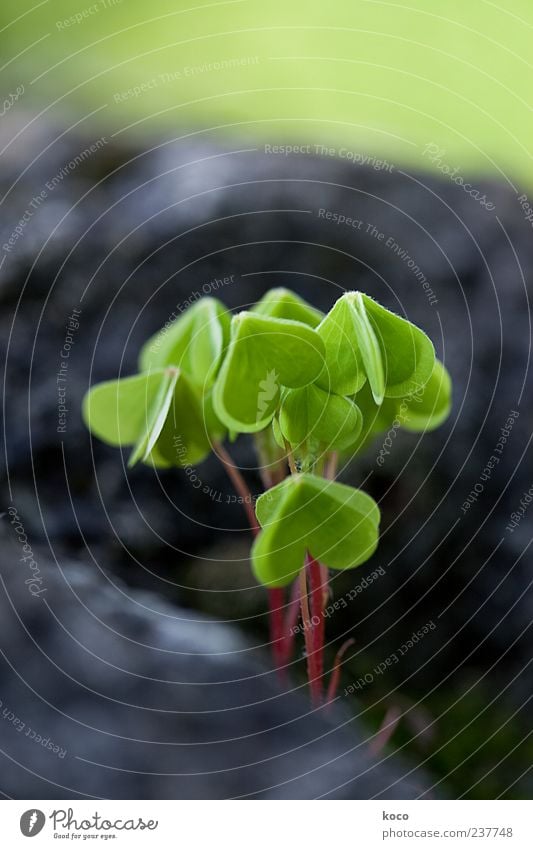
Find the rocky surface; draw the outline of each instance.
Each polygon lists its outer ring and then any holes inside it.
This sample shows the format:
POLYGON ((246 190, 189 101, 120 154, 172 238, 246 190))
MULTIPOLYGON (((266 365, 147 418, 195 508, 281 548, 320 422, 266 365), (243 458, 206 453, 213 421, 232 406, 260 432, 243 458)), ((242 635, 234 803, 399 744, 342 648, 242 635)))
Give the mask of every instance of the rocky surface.
POLYGON ((345 714, 313 712, 300 691, 280 689, 272 672, 232 628, 166 603, 149 593, 130 590, 106 578, 88 564, 50 563, 42 551, 33 550, 33 574, 19 555, 18 545, 3 534, 2 591, 0 598, 0 693, 0 744, 2 763, 0 791, 10 798, 316 798, 416 798, 430 787, 425 776, 397 756, 370 757, 371 736, 345 714), (27 572, 38 584, 27 583, 27 572))

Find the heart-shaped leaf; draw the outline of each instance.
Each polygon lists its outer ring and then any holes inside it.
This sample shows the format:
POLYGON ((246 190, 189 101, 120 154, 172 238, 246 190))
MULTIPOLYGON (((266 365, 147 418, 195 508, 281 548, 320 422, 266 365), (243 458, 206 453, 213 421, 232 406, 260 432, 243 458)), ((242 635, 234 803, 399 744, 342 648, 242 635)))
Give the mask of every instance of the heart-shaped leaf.
POLYGON ((326 392, 313 384, 301 388, 286 390, 283 394, 279 417, 279 425, 285 439, 294 446, 299 446, 311 440, 320 444, 325 451, 343 448, 356 440, 362 428, 362 418, 360 410, 350 399, 326 392))
MULTIPOLYGON (((428 381, 432 373, 435 360, 435 354, 432 342, 424 332, 410 322, 386 309, 368 296, 361 293, 348 294, 360 316, 366 315, 372 325, 381 350, 385 383, 384 397, 400 398, 408 396, 421 389, 428 381)), ((375 392, 368 374, 376 402, 379 403, 379 391, 375 392)))
POLYGON ((317 331, 323 340, 326 352, 325 366, 316 383, 327 391, 334 392, 340 395, 354 395, 366 381, 365 367, 358 342, 355 333, 355 323, 352 305, 345 299, 340 298, 318 326, 317 331))
POLYGON ((375 403, 368 381, 357 394, 354 399, 362 414, 362 430, 354 442, 344 448, 344 454, 352 456, 362 451, 374 438, 377 434, 386 431, 392 424, 397 403, 393 400, 385 399, 383 403, 379 405, 375 403))
POLYGON ((149 371, 170 366, 177 366, 198 386, 204 390, 209 388, 214 383, 224 349, 229 339, 230 315, 216 298, 205 297, 197 301, 175 320, 164 326, 162 330, 146 342, 141 351, 139 363, 141 371, 149 371))
POLYGON ((354 398, 363 416, 363 428, 358 438, 351 444, 345 447, 346 454, 354 454, 359 452, 378 434, 394 429, 402 428, 412 432, 421 432, 434 430, 444 422, 449 414, 451 406, 451 377, 439 359, 435 361, 431 377, 422 388, 404 398, 385 398, 381 405, 376 405, 367 383, 354 398))
POLYGON ((386 352, 380 343, 373 324, 370 320, 366 308, 366 303, 361 293, 348 293, 344 298, 351 307, 357 343, 369 384, 376 403, 380 404, 383 400, 386 390, 386 372, 385 368, 386 352))
POLYGON ((435 358, 433 345, 425 333, 409 322, 384 308, 371 298, 359 292, 348 292, 341 297, 317 329, 326 344, 326 367, 317 381, 323 389, 330 389, 340 394, 355 394, 362 386, 366 375, 376 404, 380 405, 385 397, 399 398, 411 394, 425 385, 431 375, 435 358))
POLYGON ((83 399, 83 417, 88 428, 103 441, 114 446, 134 445, 147 427, 150 412, 157 403, 159 397, 164 394, 172 377, 163 368, 148 374, 142 374, 101 383, 91 388, 83 399))
POLYGON ((222 438, 224 430, 213 413, 210 396, 202 397, 201 393, 182 372, 176 384, 171 404, 162 429, 155 445, 159 457, 169 465, 186 467, 202 462, 212 449, 212 438, 222 438))
POLYGON ((233 443, 236 439, 236 435, 229 433, 227 428, 222 424, 217 415, 214 408, 213 395, 213 390, 203 395, 203 414, 205 425, 205 430, 209 433, 211 440, 215 440, 219 441, 228 436, 233 443))
POLYGON ((268 425, 279 403, 280 390, 282 386, 295 387, 303 386, 315 380, 324 365, 324 344, 314 329, 299 322, 260 315, 250 312, 243 312, 233 317, 231 340, 215 386, 213 398, 215 411, 220 420, 230 429, 246 432, 257 432, 268 425))
MULTIPOLYGON (((135 445, 128 464, 132 466, 140 461, 158 466, 184 466, 199 462, 210 452, 210 427, 215 428, 215 415, 202 400, 201 394, 180 370, 172 367, 117 380, 109 381, 95 386, 86 395, 83 404, 84 419, 88 427, 94 434, 107 443, 116 446, 135 445)), ((222 430, 219 422, 215 435, 222 430)))
POLYGON ((272 427, 273 437, 278 447, 285 451, 286 451, 286 442, 280 427, 278 418, 274 417, 272 420, 272 427))
POLYGON ((293 292, 288 289, 282 287, 278 287, 268 291, 261 299, 253 309, 253 312, 263 315, 272 317, 299 321, 312 327, 316 328, 323 318, 323 314, 293 292))
POLYGON ((252 550, 252 563, 255 575, 260 582, 271 587, 285 586, 295 579, 303 564, 306 551, 330 568, 337 569, 352 568, 366 561, 374 552, 378 543, 379 509, 373 499, 359 490, 309 474, 293 475, 262 495, 256 503, 256 514, 262 529, 255 541, 252 550))
POLYGON ((151 406, 145 408, 145 420, 143 428, 128 462, 128 466, 133 467, 138 461, 146 461, 156 445, 164 426, 173 400, 174 393, 181 372, 176 368, 164 369, 164 374, 160 389, 151 406))
POLYGON ((433 430, 442 424, 448 416, 451 408, 451 379, 447 370, 439 360, 435 360, 433 371, 429 380, 420 391, 406 398, 402 401, 398 400, 396 414, 403 413, 403 402, 406 408, 403 425, 407 430, 416 432, 433 430))

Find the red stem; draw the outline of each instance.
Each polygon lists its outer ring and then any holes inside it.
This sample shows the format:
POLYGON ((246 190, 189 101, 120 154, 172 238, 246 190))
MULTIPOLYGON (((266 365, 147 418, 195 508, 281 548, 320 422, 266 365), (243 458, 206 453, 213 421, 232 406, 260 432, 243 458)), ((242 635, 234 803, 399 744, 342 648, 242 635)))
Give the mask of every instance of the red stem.
POLYGON ((292 658, 295 637, 300 608, 300 584, 298 579, 293 584, 291 591, 291 595, 289 603, 287 607, 285 622, 285 632, 286 636, 284 648, 284 663, 288 664, 292 658))
POLYGON ((351 646, 356 642, 352 637, 344 642, 338 651, 335 657, 333 668, 327 692, 326 703, 328 705, 332 703, 336 696, 339 684, 342 662, 344 655, 350 646, 351 646))
POLYGON ((387 711, 383 721, 370 746, 370 752, 375 756, 380 753, 389 741, 397 727, 402 715, 401 709, 393 704, 387 711))
POLYGON ((312 704, 318 706, 321 700, 321 694, 320 681, 316 669, 316 654, 314 650, 313 629, 309 605, 307 582, 306 569, 304 565, 301 570, 299 575, 300 587, 300 597, 303 629, 306 653, 308 678, 309 685, 312 704))
MULTIPOLYGON (((268 590, 269 610, 269 627, 271 648, 274 664, 280 673, 280 677, 284 680, 282 669, 287 659, 287 636, 284 619, 285 594, 283 589, 274 588, 268 590)), ((261 531, 256 517, 250 490, 245 480, 230 454, 220 442, 215 442, 214 446, 215 452, 225 469, 236 491, 241 498, 253 535, 255 536, 261 531)))
POLYGON ((268 590, 269 608, 269 622, 271 647, 274 663, 280 673, 280 677, 285 681, 285 675, 284 668, 286 660, 286 643, 287 637, 284 618, 285 596, 284 590, 280 588, 272 588, 268 590))
POLYGON ((324 471, 324 477, 329 480, 334 480, 336 476, 337 471, 338 459, 338 452, 335 451, 331 453, 326 463, 324 471))
POLYGON ((260 527, 256 518, 251 492, 244 479, 229 453, 220 442, 215 442, 213 445, 216 455, 223 465, 235 489, 242 500, 252 532, 255 536, 259 533, 260 527))
MULTIPOLYGON (((285 679, 284 668, 291 658, 294 642, 294 630, 297 619, 299 602, 301 604, 307 660, 309 682, 312 702, 318 706, 322 701, 323 689, 322 682, 323 674, 324 630, 325 622, 323 613, 327 597, 327 569, 315 560, 311 555, 307 553, 306 562, 300 573, 300 583, 296 582, 286 616, 284 616, 285 600, 285 591, 280 588, 272 588, 268 590, 269 609, 269 626, 271 649, 274 663, 283 682, 285 679), (309 575, 310 593, 310 605, 308 595, 306 571, 309 575)), ((216 442, 213 447, 242 502, 253 534, 255 536, 261 531, 257 520, 250 490, 244 478, 227 450, 220 442, 216 442)), ((297 471, 292 457, 289 452, 289 461, 292 471, 297 471)))
POLYGON ((322 682, 324 658, 324 633, 325 621, 323 613, 324 605, 323 571, 320 564, 308 553, 306 557, 306 567, 309 579, 311 624, 312 648, 314 656, 314 666, 317 677, 317 689, 320 701, 322 698, 322 682))

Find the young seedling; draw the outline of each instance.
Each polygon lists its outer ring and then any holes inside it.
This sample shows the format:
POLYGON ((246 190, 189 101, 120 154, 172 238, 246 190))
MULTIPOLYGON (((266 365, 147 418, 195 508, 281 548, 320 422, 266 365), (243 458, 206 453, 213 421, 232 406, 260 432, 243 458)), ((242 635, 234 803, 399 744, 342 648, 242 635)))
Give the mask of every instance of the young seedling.
MULTIPOLYGON (((398 425, 419 432, 434 429, 449 415, 452 383, 444 366, 436 358, 432 343, 423 331, 361 292, 345 292, 325 316, 287 289, 273 289, 251 310, 231 316, 220 302, 206 296, 143 345, 137 375, 99 384, 86 393, 83 408, 86 424, 94 434, 112 446, 133 446, 128 465, 142 462, 155 467, 187 467, 202 462, 212 451, 219 457, 245 504, 254 538, 250 556, 254 575, 269 592, 271 641, 274 661, 281 674, 291 659, 298 608, 302 619, 311 697, 316 706, 324 702, 324 632, 329 570, 353 569, 370 558, 378 545, 380 512, 370 495, 335 480, 339 456, 345 461, 362 450, 376 435, 398 425), (265 490, 254 506, 246 483, 223 443, 245 433, 253 435, 265 490)), ((334 698, 345 643, 337 655, 325 701, 334 698)))

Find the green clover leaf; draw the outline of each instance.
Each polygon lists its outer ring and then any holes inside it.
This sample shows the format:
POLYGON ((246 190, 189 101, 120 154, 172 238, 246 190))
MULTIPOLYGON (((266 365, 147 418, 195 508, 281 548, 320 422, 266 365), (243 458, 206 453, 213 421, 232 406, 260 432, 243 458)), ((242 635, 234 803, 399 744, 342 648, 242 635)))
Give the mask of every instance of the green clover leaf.
POLYGON ((223 436, 224 429, 213 413, 210 395, 202 396, 185 374, 181 373, 175 387, 172 403, 156 444, 157 452, 168 465, 187 467, 203 461, 212 450, 212 440, 223 436))
POLYGON ((134 445, 147 427, 150 411, 160 406, 160 398, 164 397, 169 384, 174 377, 165 370, 160 369, 151 373, 137 375, 116 380, 107 381, 96 385, 85 395, 83 402, 83 418, 90 431, 107 443, 114 446, 134 445))
POLYGON ((313 307, 300 297, 288 289, 279 287, 268 291, 255 306, 252 311, 258 314, 278 318, 299 321, 314 328, 320 323, 323 317, 323 313, 313 307))
POLYGON ((320 387, 344 394, 355 394, 362 387, 366 375, 376 404, 381 404, 385 397, 399 398, 411 394, 425 385, 432 373, 435 357, 433 345, 425 333, 414 325, 383 307, 367 295, 359 292, 348 292, 341 297, 316 330, 324 340, 326 348, 326 366, 318 380, 320 387))
POLYGON ((178 318, 164 327, 146 342, 141 351, 139 361, 140 371, 146 371, 173 366, 179 367, 199 388, 206 389, 213 385, 226 346, 229 339, 230 316, 222 304, 215 298, 207 297, 199 300, 192 305, 178 318))
POLYGON ((196 388, 181 370, 172 367, 117 380, 109 381, 97 385, 86 394, 83 404, 83 417, 90 431, 111 446, 134 446, 128 463, 130 467, 141 461, 147 464, 161 467, 185 466, 202 461, 211 450, 210 434, 220 432, 221 427, 196 388))
POLYGON ((250 312, 243 312, 233 317, 231 340, 214 388, 213 402, 215 411, 220 420, 230 429, 245 432, 257 432, 269 424, 279 403, 280 390, 282 386, 293 388, 313 382, 324 367, 324 344, 314 329, 300 322, 260 315, 250 312))
POLYGON ((365 367, 359 346, 355 338, 355 326, 353 310, 351 304, 344 298, 340 298, 318 326, 317 331, 324 342, 326 353, 326 363, 323 371, 317 380, 317 384, 324 390, 334 392, 340 395, 352 395, 359 391, 366 380, 365 367))
MULTIPOLYGON (((451 408, 452 395, 450 374, 439 360, 435 360, 431 376, 427 383, 417 392, 403 399, 406 409, 402 424, 405 429, 413 432, 432 431, 442 424, 448 416, 451 408)), ((396 404, 396 415, 403 414, 402 402, 398 400, 396 404)))
POLYGON ((297 576, 303 564, 306 551, 328 567, 335 569, 354 568, 367 560, 374 552, 377 546, 380 514, 376 502, 362 491, 309 474, 298 474, 287 479, 261 496, 256 503, 256 514, 262 529, 255 541, 252 550, 252 562, 254 573, 260 582, 270 587, 282 587, 292 582, 297 576))
POLYGON ((381 345, 374 324, 371 320, 366 309, 366 302, 363 295, 358 293, 348 293, 344 298, 351 309, 357 343, 369 384, 376 403, 382 403, 386 390, 385 362, 388 352, 386 346, 381 345))
POLYGON ((285 438, 282 432, 280 427, 278 418, 274 417, 272 420, 272 432, 274 440, 278 447, 285 451, 286 451, 286 445, 285 438))
POLYGON ((363 424, 360 433, 353 443, 345 447, 344 452, 348 457, 359 453, 373 440, 376 435, 389 429, 392 425, 396 408, 396 402, 385 399, 382 404, 376 404, 368 381, 353 399, 361 411, 363 424))
POLYGON ((346 449, 346 453, 354 454, 359 452, 378 434, 383 433, 394 427, 399 427, 412 432, 432 431, 442 424, 448 416, 451 408, 451 378, 443 364, 436 358, 431 376, 425 385, 410 395, 403 398, 385 398, 381 406, 375 403, 368 384, 363 387, 354 399, 362 413, 363 426, 359 437, 346 449))
MULTIPOLYGON (((161 376, 161 384, 158 392, 150 405, 144 407, 144 423, 132 453, 128 461, 128 466, 132 467, 138 462, 147 460, 159 439, 168 415, 180 374, 179 370, 173 368, 164 370, 161 376)), ((121 392, 119 380, 118 392, 121 392)))
POLYGON ((294 446, 300 446, 311 439, 323 446, 323 450, 342 449, 356 440, 362 428, 362 416, 360 410, 350 399, 329 393, 313 384, 301 388, 286 390, 283 394, 279 417, 279 427, 285 439, 294 446))
MULTIPOLYGON (((359 313, 367 315, 372 325, 381 350, 385 380, 384 395, 389 398, 402 398, 414 393, 426 384, 432 373, 435 360, 435 354, 432 342, 424 332, 407 320, 396 315, 379 304, 367 295, 356 293, 352 298, 359 313)), ((374 394, 374 388, 369 374, 369 380, 374 394)))

